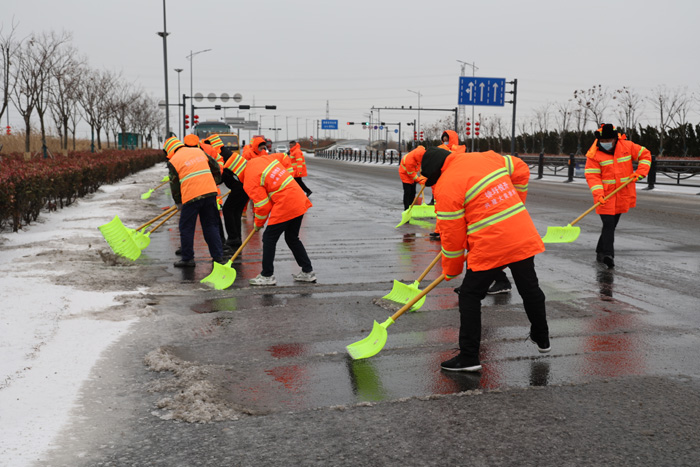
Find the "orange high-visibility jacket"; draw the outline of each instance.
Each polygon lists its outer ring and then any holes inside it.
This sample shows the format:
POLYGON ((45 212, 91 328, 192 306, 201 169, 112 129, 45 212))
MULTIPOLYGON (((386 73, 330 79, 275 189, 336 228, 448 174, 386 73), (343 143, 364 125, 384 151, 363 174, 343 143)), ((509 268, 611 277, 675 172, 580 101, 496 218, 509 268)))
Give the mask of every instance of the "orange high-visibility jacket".
POLYGON ((244 147, 243 153, 243 157, 249 160, 264 155, 268 154, 266 150, 258 151, 259 144, 265 143, 265 139, 259 136, 252 139, 250 144, 244 147))
POLYGON ((174 175, 171 179, 171 192, 176 203, 184 203, 203 196, 217 193, 221 174, 218 164, 199 148, 193 147, 181 147, 172 157, 168 163, 174 170, 169 171, 174 175))
POLYGON ((448 280, 461 274, 465 260, 464 253, 468 249, 468 267, 474 271, 489 270, 522 260, 544 251, 544 245, 524 205, 530 173, 528 165, 517 157, 500 155, 492 151, 477 153, 459 153, 449 155, 445 161, 440 178, 434 186, 437 227, 441 235, 443 272, 448 280))
MULTIPOLYGON (((643 177, 648 174, 651 164, 651 155, 649 150, 644 147, 625 139, 618 139, 613 156, 598 149, 596 140, 586 155, 585 177, 596 203, 600 196, 606 196, 621 184, 629 180, 634 170, 633 161, 638 161, 637 173, 643 177)), ((636 206, 636 182, 632 182, 605 203, 596 208, 596 213, 612 215, 623 213, 636 206)))
POLYGON ((269 215, 268 225, 278 224, 295 218, 304 214, 312 205, 307 196, 291 175, 279 161, 276 157, 269 155, 263 155, 247 161, 244 169, 238 175, 243 183, 243 188, 254 204, 255 225, 263 227, 269 215))
POLYGON ((419 178, 421 178, 421 172, 420 174, 422 159, 426 149, 424 146, 420 145, 402 157, 399 166, 399 174, 402 182, 408 184, 418 183, 419 178))
POLYGON ((307 175, 307 168, 304 156, 299 143, 297 143, 290 148, 290 152, 289 154, 291 158, 294 171, 293 175, 295 178, 306 177, 307 175))
POLYGON ((466 146, 462 145, 459 145, 459 141, 458 134, 454 131, 450 130, 446 130, 443 132, 448 134, 449 139, 447 144, 444 143, 437 147, 453 152, 457 153, 461 153, 466 152, 466 146))
POLYGON ((199 145, 202 150, 209 156, 217 162, 223 171, 224 160, 220 153, 220 149, 218 149, 207 143, 203 141, 200 141, 199 145))

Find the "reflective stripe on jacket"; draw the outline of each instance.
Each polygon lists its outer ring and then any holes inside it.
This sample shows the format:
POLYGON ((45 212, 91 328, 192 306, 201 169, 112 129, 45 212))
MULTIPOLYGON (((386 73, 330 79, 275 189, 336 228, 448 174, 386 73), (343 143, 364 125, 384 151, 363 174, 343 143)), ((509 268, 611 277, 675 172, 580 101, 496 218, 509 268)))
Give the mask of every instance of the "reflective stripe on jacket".
MULTIPOLYGON (((593 196, 594 202, 597 202, 600 196, 606 196, 613 191, 621 184, 628 181, 634 170, 633 162, 638 161, 637 173, 645 177, 649 172, 651 164, 651 152, 644 147, 624 139, 619 139, 616 144, 614 154, 610 155, 598 149, 597 139, 586 154, 585 177, 593 196)), ((636 183, 632 182, 605 203, 596 208, 596 213, 612 215, 623 213, 636 206, 636 183)))
POLYGON ((448 156, 443 166, 441 175, 434 187, 437 228, 441 235, 443 272, 450 280, 463 271, 465 249, 469 252, 468 267, 475 272, 504 266, 530 257, 544 251, 544 245, 524 205, 530 172, 528 165, 517 157, 500 155, 492 151, 478 153, 459 153, 448 156))
POLYGON ((305 193, 291 175, 275 156, 270 155, 256 157, 248 161, 241 175, 244 189, 254 204, 255 225, 262 227, 268 218, 268 225, 278 224, 303 215, 312 205, 305 193))
POLYGON ((422 159, 426 149, 424 146, 420 145, 402 157, 399 166, 399 173, 402 183, 412 184, 416 183, 421 174, 420 174, 422 159))
POLYGON ((175 153, 168 163, 172 168, 171 175, 174 171, 174 177, 171 177, 171 189, 173 197, 176 203, 185 203, 201 196, 217 193, 220 180, 220 169, 217 163, 199 148, 193 147, 183 147, 175 153))

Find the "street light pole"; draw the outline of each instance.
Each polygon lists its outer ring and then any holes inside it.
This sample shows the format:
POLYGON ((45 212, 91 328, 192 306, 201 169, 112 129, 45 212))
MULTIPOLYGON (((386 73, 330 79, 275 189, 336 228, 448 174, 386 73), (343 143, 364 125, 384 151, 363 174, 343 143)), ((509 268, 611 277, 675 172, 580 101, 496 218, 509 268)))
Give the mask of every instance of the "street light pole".
MULTIPOLYGON (((157 32, 158 35, 163 38, 164 61, 164 65, 165 95, 165 114, 166 118, 165 129, 165 139, 167 139, 170 130, 169 119, 169 107, 168 76, 167 53, 167 36, 168 36, 166 24, 166 2, 167 1, 163 0, 163 13, 164 25, 163 32, 157 32)), ((124 134, 124 139, 126 136, 124 134)))
POLYGON ((420 99, 422 95, 421 94, 419 91, 417 91, 407 90, 412 93, 417 94, 418 98, 418 117, 417 122, 418 128, 414 131, 417 131, 418 136, 420 136, 420 99))
MULTIPOLYGON (((180 73, 184 70, 181 68, 177 68, 173 70, 177 72, 178 82, 178 134, 181 130, 181 116, 182 112, 180 112, 180 107, 181 103, 180 96, 180 73)), ((184 135, 180 135, 180 139, 184 137, 184 135)))
POLYGON ((193 56, 206 52, 213 50, 211 49, 205 49, 196 52, 192 52, 186 58, 190 60, 190 86, 191 88, 190 93, 191 111, 190 118, 194 120, 194 104, 193 81, 193 56))

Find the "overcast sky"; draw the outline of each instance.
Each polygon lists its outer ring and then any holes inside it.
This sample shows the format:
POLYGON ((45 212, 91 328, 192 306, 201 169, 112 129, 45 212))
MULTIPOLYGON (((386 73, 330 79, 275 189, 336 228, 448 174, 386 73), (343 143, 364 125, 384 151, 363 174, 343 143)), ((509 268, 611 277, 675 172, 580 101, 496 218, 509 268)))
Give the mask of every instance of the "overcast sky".
MULTIPOLYGON (((280 140, 289 126, 289 137, 303 136, 312 129, 314 120, 326 118, 326 101, 330 106, 329 118, 338 120, 342 136, 365 136, 360 126, 349 127, 344 122, 365 120, 371 107, 418 106, 418 95, 407 90, 421 92, 421 108, 450 108, 457 106, 458 83, 463 60, 479 68, 465 67, 468 76, 518 79, 517 118, 530 118, 538 107, 572 98, 574 90, 600 84, 612 90, 625 85, 645 97, 661 84, 672 88, 686 85, 689 91, 700 92, 700 63, 698 59, 700 3, 694 0, 544 1, 501 0, 479 1, 354 0, 350 2, 311 0, 200 1, 166 0, 170 99, 177 103, 178 79, 175 68, 185 69, 180 75, 180 94, 190 94, 190 52, 213 49, 193 57, 194 93, 242 94, 242 104, 277 105, 277 111, 262 111, 263 127, 281 127, 280 140)), ((155 33, 163 30, 163 0, 60 0, 3 0, 0 21, 6 33, 14 19, 20 36, 51 30, 72 32, 74 44, 94 68, 106 68, 122 72, 123 76, 160 100, 164 98, 163 40, 155 33)), ((416 111, 382 111, 382 120, 408 122, 416 118, 416 111)), ((474 108, 485 116, 500 115, 510 122, 512 105, 474 108)), ((423 125, 449 114, 438 112, 420 112, 423 125)), ((641 121, 654 124, 657 119, 650 104, 645 106, 641 121)), ((202 111, 199 120, 221 118, 223 111, 202 111)), ((18 115, 12 108, 10 123, 19 127, 18 115)), ((177 114, 173 109, 170 125, 177 125, 177 114)), ((698 122, 698 112, 691 113, 691 121, 698 122)))

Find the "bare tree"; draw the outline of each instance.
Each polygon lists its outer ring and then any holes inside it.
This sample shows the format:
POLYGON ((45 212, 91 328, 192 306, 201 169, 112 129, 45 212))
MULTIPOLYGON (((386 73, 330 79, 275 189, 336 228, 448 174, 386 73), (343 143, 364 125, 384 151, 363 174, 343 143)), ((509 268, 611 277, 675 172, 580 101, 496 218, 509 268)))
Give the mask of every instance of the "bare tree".
POLYGON ((545 152, 545 139, 548 129, 549 122, 550 118, 550 113, 551 103, 546 103, 535 109, 535 121, 537 125, 538 130, 540 134, 541 144, 541 148, 540 152, 545 152))
POLYGON ((2 96, 2 100, 0 104, 0 120, 9 106, 11 89, 14 87, 14 83, 11 71, 16 52, 21 43, 14 39, 16 29, 18 25, 13 21, 11 28, 7 35, 4 34, 2 26, 0 26, 0 83, 2 96))
POLYGON ((688 156, 688 146, 687 142, 689 133, 688 129, 689 125, 688 119, 688 115, 692 110, 692 103, 694 102, 695 98, 692 92, 688 95, 688 89, 685 87, 679 89, 679 100, 678 111, 671 118, 672 122, 676 125, 680 132, 681 139, 683 143, 683 156, 688 156))
POLYGON ((72 47, 66 47, 61 51, 64 55, 57 62, 52 71, 54 84, 51 89, 50 94, 50 108, 61 138, 61 147, 68 150, 68 142, 69 124, 72 115, 77 114, 79 98, 81 90, 81 80, 86 71, 85 60, 77 58, 77 51, 72 47))
POLYGON ((573 111, 572 115, 577 134, 577 144, 576 155, 582 154, 582 137, 585 131, 586 123, 587 125, 589 111, 585 105, 581 105, 581 102, 577 98, 577 94, 575 90, 574 95, 574 99, 577 103, 577 107, 573 111))
POLYGON ((14 84, 11 94, 11 100, 24 121, 25 129, 25 152, 30 152, 31 132, 31 117, 34 111, 36 104, 36 84, 38 79, 36 70, 32 56, 34 52, 32 49, 34 46, 33 38, 20 43, 13 66, 10 70, 14 84))
POLYGON ((528 121, 524 120, 525 119, 521 119, 517 121, 517 126, 519 130, 523 144, 523 154, 527 154, 528 152, 527 135, 528 137, 528 121))
POLYGON ((29 91, 35 93, 35 108, 39 119, 42 144, 42 148, 46 151, 46 134, 45 117, 48 110, 51 96, 51 90, 54 85, 54 68, 60 67, 59 62, 66 59, 62 49, 69 42, 71 37, 69 33, 63 32, 59 34, 52 31, 51 32, 33 36, 32 40, 33 44, 31 57, 32 61, 31 65, 35 71, 36 80, 34 84, 34 89, 29 91))
POLYGON ((604 122, 604 115, 610 100, 610 94, 607 89, 602 87, 602 85, 595 85, 587 90, 578 90, 574 91, 574 98, 580 106, 586 108, 598 128, 604 122))
POLYGON ((126 149, 126 142, 127 130, 130 130, 129 126, 133 119, 131 115, 131 108, 138 100, 142 93, 140 90, 135 90, 132 84, 128 83, 121 83, 116 86, 112 97, 110 106, 113 112, 112 115, 122 135, 122 140, 121 149, 126 149))
POLYGON ((643 97, 634 91, 629 89, 626 85, 621 88, 616 90, 617 114, 620 125, 625 128, 626 132, 632 132, 636 129, 639 117, 638 113, 643 103, 643 97))
POLYGON ((659 152, 659 156, 663 155, 664 147, 664 140, 670 125, 676 117, 682 104, 686 99, 685 92, 682 88, 669 89, 664 85, 660 85, 652 91, 649 99, 659 116, 659 137, 660 141, 659 152))
POLYGON ((558 142, 558 153, 563 155, 564 149, 564 140, 567 133, 572 122, 574 111, 572 100, 568 100, 564 103, 554 103, 555 108, 554 119, 557 128, 558 142))
POLYGON ((96 132, 98 150, 102 148, 101 143, 100 134, 103 127, 112 110, 109 105, 109 97, 118 82, 118 76, 110 71, 104 70, 100 71, 95 70, 86 72, 81 83, 80 100, 84 118, 90 126, 93 140, 96 132))

